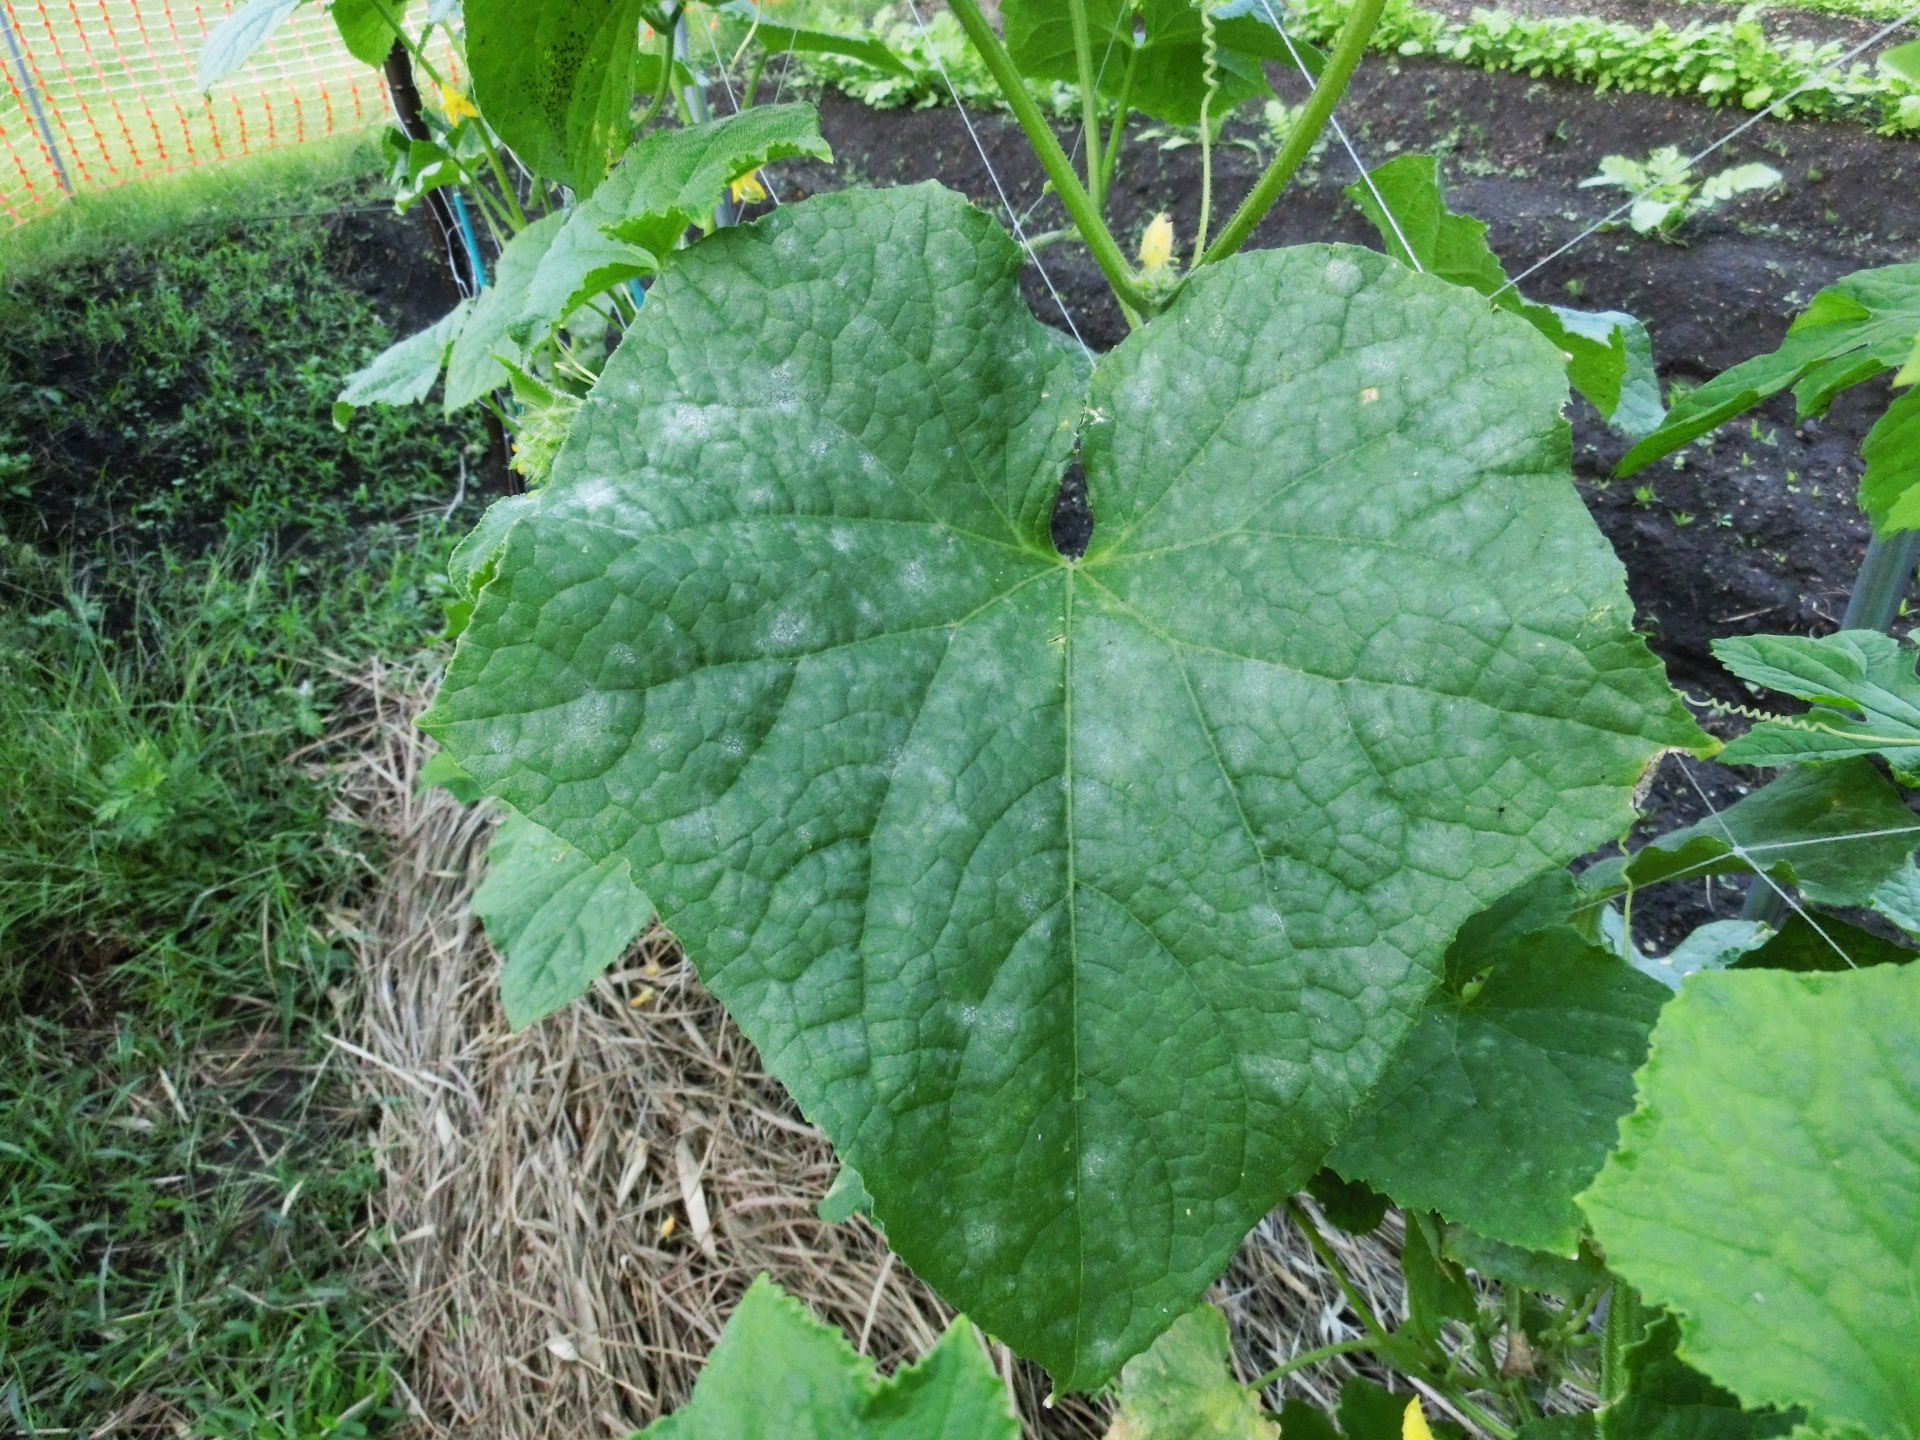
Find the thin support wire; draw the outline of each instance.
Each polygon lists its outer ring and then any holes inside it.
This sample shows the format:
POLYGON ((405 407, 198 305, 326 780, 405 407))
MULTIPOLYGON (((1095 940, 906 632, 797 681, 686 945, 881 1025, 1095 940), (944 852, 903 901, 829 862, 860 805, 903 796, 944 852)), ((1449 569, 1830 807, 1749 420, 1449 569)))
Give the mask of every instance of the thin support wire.
MULTIPOLYGON (((1329 114, 1328 123, 1350 158, 1360 177, 1387 220, 1413 269, 1421 274, 1424 270, 1391 208, 1377 186, 1353 143, 1335 115, 1329 114)), ((1316 83, 1315 78, 1303 59, 1270 0, 1261 0, 1262 8, 1280 35, 1297 68, 1310 87, 1316 83)))
MULTIPOLYGON (((1843 54, 1837 56, 1815 71, 1798 86, 1650 184, 1648 190, 1685 172, 1765 119, 1813 86, 1829 72, 1851 61, 1920 16, 1919 5, 1843 54)), ((1635 194, 1540 260, 1507 282, 1492 298, 1512 289, 1531 276, 1628 212, 1640 197, 1635 194)))
MULTIPOLYGON (((734 115, 741 112, 739 101, 731 86, 726 63, 719 52, 711 23, 705 25, 708 41, 734 115)), ((775 207, 779 208, 781 201, 771 180, 766 174, 763 167, 760 173, 761 182, 775 207)), ((794 32, 794 38, 797 42, 797 28, 794 32)), ((775 104, 778 98, 778 90, 776 90, 775 104)))
MULTIPOLYGON (((1763 881, 1790 910, 1806 921, 1846 964, 1849 968, 1858 969, 1858 965, 1798 901, 1773 879, 1752 857, 1752 852, 1739 844, 1721 815, 1689 769, 1680 761, 1680 768, 1722 833, 1723 838, 1735 856, 1750 866, 1758 881, 1763 881)), ((1628 933, 1626 942, 1630 947, 1633 941, 1628 933)))
POLYGON ((1038 255, 1029 242, 1024 229, 1010 202, 1008 195, 937 52, 932 46, 930 34, 918 8, 917 0, 906 0, 935 64, 982 162, 998 194, 1016 239, 1033 264, 1089 363, 1093 362, 1094 356, 1081 334, 1072 315, 1038 255))

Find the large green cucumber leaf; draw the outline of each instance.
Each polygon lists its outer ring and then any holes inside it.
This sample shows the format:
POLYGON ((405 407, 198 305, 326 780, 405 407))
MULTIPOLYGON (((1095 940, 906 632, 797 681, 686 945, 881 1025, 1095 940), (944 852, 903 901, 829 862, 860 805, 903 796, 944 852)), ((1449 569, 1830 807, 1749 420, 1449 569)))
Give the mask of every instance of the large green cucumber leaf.
POLYGON ((1680 1357, 1752 1406, 1805 1406, 1816 1430, 1851 1424, 1885 1440, 1920 1435, 1920 1323, 1920 967, 1909 963, 1820 975, 1742 969, 1694 974, 1662 1015, 1640 1083, 1639 1108, 1621 1126, 1620 1145, 1581 1202, 1614 1271, 1681 1317, 1680 1357))
POLYGON ((1203 1303, 1177 1319, 1150 1348, 1128 1361, 1121 1371, 1116 1389, 1117 1404, 1107 1440, 1280 1440, 1280 1427, 1263 1411, 1257 1391, 1237 1381, 1233 1372, 1231 1338, 1226 1318, 1211 1304, 1203 1303))
POLYGON ((966 1317, 957 1317, 926 1357, 882 1380, 871 1360, 856 1353, 842 1335, 761 1274, 740 1301, 700 1375, 688 1404, 639 1432, 650 1440, 1018 1440, 1020 1432, 1004 1387, 966 1317))
POLYGON ((1633 1073, 1645 1059, 1647 1039, 1670 990, 1563 924, 1525 934, 1501 948, 1474 952, 1461 967, 1476 974, 1464 987, 1444 986, 1327 1162, 1342 1175, 1362 1179, 1403 1205, 1434 1210, 1488 1238, 1526 1249, 1572 1258, 1583 1222, 1572 1199, 1598 1172, 1633 1101, 1633 1073))
POLYGON ((597 862, 541 826, 514 812, 504 816, 489 845, 487 878, 473 896, 471 906, 485 924, 489 938, 505 958, 500 981, 503 1006, 511 1029, 518 1030, 578 999, 649 925, 653 904, 631 881, 627 858, 616 854, 597 862))
POLYGON ((932 185, 817 197, 702 241, 665 271, 574 425, 549 483, 461 567, 486 581, 427 725, 486 788, 598 859, 618 853, 775 1073, 863 1178, 893 1247, 922 1276, 1070 1388, 1100 1383, 1196 1300, 1258 1218, 1306 1179, 1419 1014, 1454 929, 1486 902, 1624 828, 1644 766, 1665 746, 1708 747, 1632 628, 1621 571, 1571 487, 1558 358, 1534 333, 1470 295, 1362 249, 1321 246, 1246 255, 1196 276, 1181 304, 1102 360, 1089 388, 1078 352, 1031 317, 1016 288, 1021 253, 991 219, 932 185), (1078 564, 1051 547, 1052 505, 1081 422, 1095 533, 1078 564))
POLYGON ((656 129, 645 135, 590 197, 570 212, 535 270, 515 329, 527 340, 541 327, 555 324, 593 295, 621 281, 654 272, 690 224, 707 220, 730 181, 776 159, 802 155, 830 161, 833 152, 820 135, 818 113, 810 103, 758 106, 726 118, 677 129, 656 129))
POLYGON ((1791 769, 1723 811, 1652 841, 1628 860, 1605 860, 1582 873, 1582 885, 1592 898, 1670 880, 1753 872, 1756 866, 1782 884, 1795 885, 1814 903, 1847 906, 1867 905, 1879 887, 1908 864, 1920 834, 1920 819, 1907 809, 1898 792, 1865 757, 1791 769))
POLYGON ((443 402, 448 414, 510 383, 510 374, 500 357, 517 364, 525 358, 528 349, 514 338, 512 331, 538 266, 566 220, 566 213, 557 211, 538 220, 512 238, 498 256, 493 283, 482 290, 454 340, 448 360, 443 402))
POLYGON ((1628 434, 1641 435, 1656 428, 1664 417, 1648 332, 1639 320, 1623 312, 1586 312, 1528 302, 1510 285, 1502 265, 1485 241, 1486 223, 1448 210, 1435 156, 1402 155, 1369 172, 1370 183, 1354 182, 1344 192, 1376 226, 1388 254, 1487 296, 1536 327, 1567 356, 1569 380, 1605 417, 1628 434))
POLYGON ((1852 630, 1817 638, 1783 635, 1740 637, 1713 641, 1714 655, 1740 679, 1808 701, 1813 707, 1806 715, 1762 720, 1728 746, 1722 757, 1727 764, 1777 766, 1883 754, 1898 770, 1920 770, 1920 676, 1916 676, 1914 651, 1880 631, 1852 630))
POLYGON ((1772 1409, 1745 1411, 1735 1395, 1714 1383, 1677 1357, 1681 1336, 1679 1322, 1672 1316, 1658 1313, 1641 1340, 1626 1348, 1621 1368, 1625 1392, 1598 1414, 1598 1440, 1764 1440, 1791 1432, 1796 1424, 1796 1414, 1772 1409))
MULTIPOLYGON (((1910 263, 1854 272, 1819 293, 1791 326, 1778 349, 1734 366, 1677 401, 1663 425, 1631 448, 1616 469, 1616 475, 1628 476, 1791 385, 1800 415, 1823 414, 1839 391, 1902 364, 1912 352, 1920 324, 1920 264, 1910 263)), ((1882 486, 1882 504, 1894 503, 1882 486)))
MULTIPOLYGON (((1086 0, 1096 87, 1105 98, 1117 101, 1124 88, 1131 108, 1180 125, 1198 121, 1207 92, 1203 25, 1199 7, 1186 0, 1086 0), (1133 37, 1136 15, 1144 25, 1143 42, 1136 48, 1133 37), (1125 81, 1130 64, 1134 68, 1130 89, 1125 81)), ((1207 111, 1215 120, 1269 87, 1258 63, 1262 57, 1293 64, 1279 32, 1259 6, 1229 5, 1215 23, 1217 92, 1207 111)), ((1077 82, 1079 73, 1070 12, 1065 0, 1003 0, 1001 10, 1009 53, 1022 74, 1036 79, 1077 82)), ((1298 44, 1302 57, 1317 56, 1310 46, 1298 44)))
POLYGON ((464 0, 467 57, 472 70, 474 96, 490 127, 532 170, 573 188, 580 199, 590 193, 631 140, 642 0, 464 0))

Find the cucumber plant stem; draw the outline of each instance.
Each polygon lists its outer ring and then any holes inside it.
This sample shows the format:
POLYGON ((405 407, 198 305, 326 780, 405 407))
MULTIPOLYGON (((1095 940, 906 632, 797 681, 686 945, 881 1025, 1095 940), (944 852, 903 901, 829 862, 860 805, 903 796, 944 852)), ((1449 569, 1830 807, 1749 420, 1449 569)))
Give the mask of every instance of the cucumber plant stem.
POLYGON ((1138 47, 1131 51, 1123 76, 1117 106, 1104 150, 1099 191, 1099 207, 1104 216, 1104 201, 1110 189, 1119 150, 1124 141, 1124 126, 1129 110, 1130 97, 1139 55, 1138 47))
POLYGON ((949 0, 949 7, 986 64, 1026 134, 1062 202, 1122 306, 1131 315, 1149 316, 1156 311, 1135 283, 1131 270, 1000 40, 985 19, 974 0, 949 0))
POLYGON ((1384 8, 1385 0, 1357 0, 1341 29, 1334 49, 1281 150, 1202 257, 1200 264, 1214 263, 1238 251, 1273 204, 1305 158, 1328 121, 1364 51, 1384 8))
POLYGON ((1092 64, 1090 35, 1085 0, 1067 0, 1073 33, 1079 84, 1081 92, 1086 158, 1087 187, 1095 212, 1103 210, 1101 180, 1102 170, 1098 106, 1092 64))

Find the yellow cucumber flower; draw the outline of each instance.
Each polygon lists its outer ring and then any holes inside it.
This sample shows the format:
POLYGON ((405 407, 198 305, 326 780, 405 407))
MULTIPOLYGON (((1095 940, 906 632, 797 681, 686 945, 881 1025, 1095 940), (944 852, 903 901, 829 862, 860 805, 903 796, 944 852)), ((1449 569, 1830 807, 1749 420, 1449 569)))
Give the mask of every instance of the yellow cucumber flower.
POLYGON ((1403 1414, 1402 1431, 1402 1440, 1433 1440, 1433 1436, 1418 1398, 1414 1397, 1408 1404, 1403 1414))
POLYGON ((443 83, 438 86, 443 110, 449 123, 458 123, 462 118, 470 116, 477 118, 479 113, 463 91, 454 86, 443 83))
POLYGON ((1140 244, 1138 254, 1142 267, 1149 271, 1160 270, 1169 265, 1172 259, 1175 236, 1172 223, 1167 213, 1163 212, 1154 217, 1145 229, 1140 244))
POLYGON ((731 181, 729 187, 732 198, 736 204, 749 204, 761 202, 769 197, 756 172, 749 172, 731 181))

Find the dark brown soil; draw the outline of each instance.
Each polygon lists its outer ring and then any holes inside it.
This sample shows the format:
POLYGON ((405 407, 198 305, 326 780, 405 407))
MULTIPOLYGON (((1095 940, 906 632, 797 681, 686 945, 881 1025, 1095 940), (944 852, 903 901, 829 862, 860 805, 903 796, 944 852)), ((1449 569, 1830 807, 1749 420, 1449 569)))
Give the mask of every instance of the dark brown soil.
MULTIPOLYGON (((1641 620, 1680 686, 1730 699, 1746 698, 1711 658, 1706 643, 1719 634, 1833 629, 1869 534, 1855 503, 1859 442, 1887 400, 1882 383, 1847 393, 1824 420, 1797 423, 1787 396, 1628 483, 1608 477, 1628 441, 1576 401, 1576 474, 1588 503, 1625 562, 1641 620)), ((1920 148, 1837 124, 1763 122, 1723 149, 1703 170, 1756 158, 1788 176, 1782 192, 1742 198, 1690 224, 1678 245, 1615 230, 1594 235, 1526 281, 1531 298, 1636 313, 1649 323, 1663 380, 1694 384, 1779 341, 1792 315, 1822 286, 1855 269, 1912 259, 1920 233, 1920 148)), ((1577 189, 1606 153, 1642 154, 1663 143, 1698 150, 1739 118, 1670 98, 1595 95, 1583 87, 1428 63, 1368 64, 1341 109, 1357 149, 1372 164, 1415 149, 1440 153, 1453 207, 1487 220, 1493 246, 1516 275, 1606 212, 1619 192, 1577 189)), ((885 184, 939 178, 1000 214, 993 182, 955 110, 874 112, 832 95, 821 106, 838 163, 783 166, 783 190, 790 198, 856 180, 885 184)), ((1199 146, 1162 151, 1152 139, 1125 150, 1111 208, 1116 234, 1130 247, 1152 214, 1167 209, 1187 244, 1198 220, 1199 146)), ((1339 191, 1355 174, 1336 141, 1257 229, 1255 247, 1327 239, 1379 245, 1372 228, 1339 191)), ((1106 349, 1125 335, 1124 322, 1084 248, 1065 245, 1043 251, 1026 284, 1036 314, 1062 324, 1048 280, 1089 345, 1106 349)), ((993 170, 1032 234, 1055 228, 1064 218, 1015 124, 1000 114, 972 117, 993 170)), ((1256 127, 1236 125, 1215 154, 1216 227, 1272 150, 1256 127)))
MULTIPOLYGON (((1825 633, 1835 628, 1870 532, 1856 505, 1860 441, 1888 399, 1884 381, 1848 392, 1824 420, 1797 422, 1788 396, 1625 482, 1609 476, 1628 442, 1578 399, 1573 414, 1579 490, 1626 566, 1639 621, 1682 691, 1708 699, 1752 701, 1709 652, 1715 636, 1765 632, 1825 633)), ((1790 319, 1818 289, 1852 270, 1914 259, 1920 232, 1920 148, 1839 124, 1761 122, 1721 150, 1702 170, 1762 159, 1787 177, 1779 193, 1744 197, 1689 225, 1676 245, 1617 229, 1593 235, 1525 281, 1531 299, 1635 313, 1649 323, 1662 380, 1692 385, 1779 342, 1790 319)), ((1368 62, 1339 112, 1370 165, 1413 150, 1440 154, 1453 208, 1488 221, 1490 242, 1516 276, 1607 212, 1620 192, 1577 188, 1609 152, 1640 156, 1665 143, 1694 153, 1740 123, 1743 116, 1665 97, 1597 95, 1585 87, 1431 63, 1368 62)), ((955 110, 874 112, 832 95, 821 108, 838 163, 782 166, 782 193, 790 198, 856 181, 884 184, 939 178, 996 214, 1004 214, 993 180, 955 110)), ((1137 138, 1124 153, 1109 212, 1119 239, 1130 249, 1153 213, 1170 211, 1183 244, 1196 232, 1201 158, 1197 144, 1169 150, 1137 138)), ((1374 230, 1340 192, 1356 173, 1336 140, 1257 229, 1256 247, 1329 239, 1379 246, 1374 230)), ((1044 251, 1027 273, 1027 296, 1042 319, 1062 324, 1060 301, 1089 346, 1107 348, 1125 336, 1124 322, 1084 248, 1064 245, 1044 251)), ((973 116, 980 144, 1030 234, 1065 222, 1017 126, 999 114, 973 116)), ((1259 126, 1236 122, 1214 154, 1215 226, 1249 186, 1274 146, 1259 126)), ((1657 829, 1696 819, 1706 806, 1686 772, 1670 761, 1654 796, 1657 829)), ((1719 809, 1760 778, 1710 767, 1688 767, 1719 809)), ((1697 896, 1673 924, 1702 918, 1697 896)), ((1723 881, 1714 911, 1726 916, 1731 896, 1723 881)), ((1650 906, 1646 923, 1667 930, 1650 906)))

